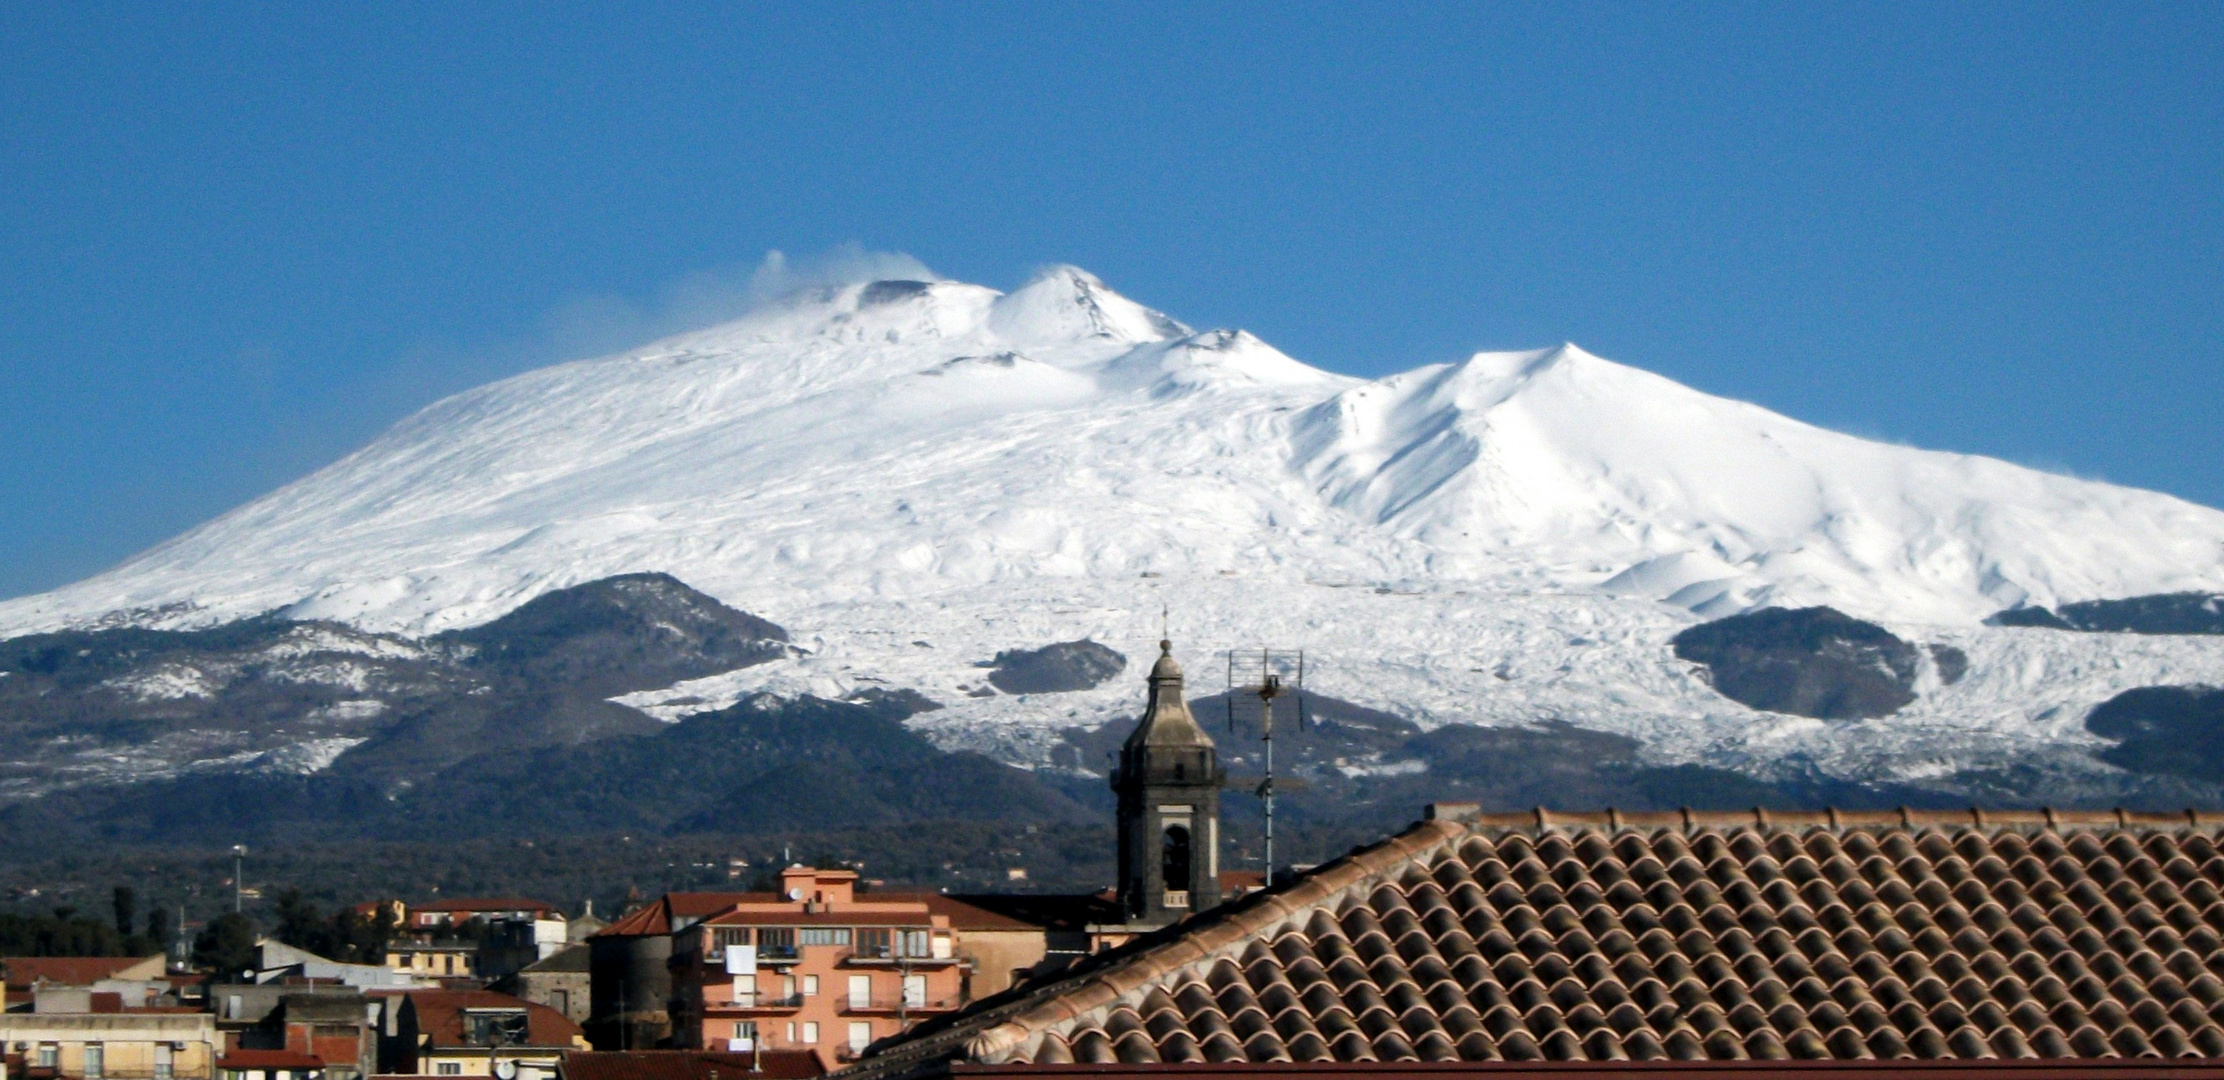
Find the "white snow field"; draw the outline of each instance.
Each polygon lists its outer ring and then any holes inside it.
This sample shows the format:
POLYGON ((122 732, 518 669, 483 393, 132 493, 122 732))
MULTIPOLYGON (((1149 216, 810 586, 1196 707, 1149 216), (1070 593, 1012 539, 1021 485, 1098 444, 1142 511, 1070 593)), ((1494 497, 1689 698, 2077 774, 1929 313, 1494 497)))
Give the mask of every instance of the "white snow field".
POLYGON ((956 282, 858 284, 800 294, 732 323, 613 356, 536 370, 434 403, 347 458, 82 583, 0 604, 0 634, 118 623, 193 627, 269 611, 418 635, 490 620, 544 591, 625 572, 660 571, 791 629, 800 645, 792 659, 625 700, 669 720, 761 690, 841 696, 874 686, 916 688, 948 707, 913 720, 935 741, 1043 765, 1058 730, 1132 713, 1164 608, 1196 693, 1218 690, 1215 651, 1262 644, 1307 648, 1314 689, 1433 723, 1514 724, 1554 718, 1638 737, 1658 761, 1703 761, 1761 771, 1795 759, 1846 776, 1919 778, 2084 742, 2083 712, 2123 688, 2160 682, 2224 682, 2224 640, 1987 629, 1979 620, 2004 606, 2224 587, 2224 514, 2168 496, 1837 434, 1592 356, 1573 346, 1477 356, 1368 382, 1309 368, 1243 331, 1196 332, 1061 267, 1010 294, 956 282), (1755 712, 1720 697, 1669 652, 1668 639, 1684 625, 1758 606, 1828 604, 1916 640, 1965 648, 1972 672, 1886 720, 1833 723, 1755 712), (989 697, 978 664, 999 651, 1085 637, 1120 648, 1131 670, 1094 692, 989 697))

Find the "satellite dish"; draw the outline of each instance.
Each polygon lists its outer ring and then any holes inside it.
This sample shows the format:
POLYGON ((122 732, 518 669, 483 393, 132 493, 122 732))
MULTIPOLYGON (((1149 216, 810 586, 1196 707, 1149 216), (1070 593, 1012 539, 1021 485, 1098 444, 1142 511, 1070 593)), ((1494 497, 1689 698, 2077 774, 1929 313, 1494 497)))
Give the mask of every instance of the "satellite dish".
POLYGON ((494 1064, 494 1074, 501 1080, 515 1080, 518 1072, 517 1063, 513 1060, 500 1060, 494 1064))

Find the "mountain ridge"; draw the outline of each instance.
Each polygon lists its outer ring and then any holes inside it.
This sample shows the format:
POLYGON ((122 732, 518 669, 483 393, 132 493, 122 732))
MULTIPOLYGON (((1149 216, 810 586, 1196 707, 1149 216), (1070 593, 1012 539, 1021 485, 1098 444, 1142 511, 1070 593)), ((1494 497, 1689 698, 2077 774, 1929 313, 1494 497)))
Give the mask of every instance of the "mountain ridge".
POLYGON ((2175 637, 2049 636, 1983 622, 2001 609, 2150 594, 2224 591, 2224 513, 2154 493, 2045 474, 1989 458, 1876 444, 1691 389, 1574 347, 1491 353, 1366 381, 1310 368, 1242 330, 1197 330, 1118 295, 1087 272, 1060 266, 1009 293, 949 280, 861 282, 808 290, 724 325, 513 377, 437 402, 340 461, 82 583, 0 604, 0 635, 112 622, 207 626, 262 612, 420 639, 489 622, 549 592, 627 574, 662 573, 791 630, 790 648, 766 662, 615 695, 621 705, 667 722, 764 693, 838 700, 903 689, 944 707, 907 720, 937 744, 1043 766, 1065 727, 1104 724, 1132 706, 1115 682, 1059 695, 1003 694, 975 666, 1002 653, 1088 639, 1140 656, 1166 627, 1192 655, 1264 643, 1308 646, 1332 693, 1430 726, 1569 722, 1635 739, 1659 762, 1927 777, 2012 760, 2038 746, 2089 757, 2083 712, 2136 685, 2224 680, 2224 643, 2175 637), (1718 695, 1666 646, 1686 626, 1755 608, 1827 606, 1969 658, 1968 677, 1914 688, 1918 701, 1888 717, 1843 723, 1749 709, 1718 695))

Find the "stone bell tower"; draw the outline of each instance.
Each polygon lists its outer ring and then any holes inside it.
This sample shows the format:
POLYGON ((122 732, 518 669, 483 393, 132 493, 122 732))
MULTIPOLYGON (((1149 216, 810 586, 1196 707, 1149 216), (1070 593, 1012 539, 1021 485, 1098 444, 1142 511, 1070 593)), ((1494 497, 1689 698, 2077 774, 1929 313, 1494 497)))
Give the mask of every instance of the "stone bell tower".
POLYGON ((1171 656, 1171 641, 1160 641, 1162 654, 1149 674, 1148 700, 1141 722, 1125 743, 1110 781, 1118 800, 1119 895, 1130 926, 1160 926, 1219 904, 1218 797, 1223 775, 1214 743, 1193 718, 1185 702, 1183 669, 1171 656))

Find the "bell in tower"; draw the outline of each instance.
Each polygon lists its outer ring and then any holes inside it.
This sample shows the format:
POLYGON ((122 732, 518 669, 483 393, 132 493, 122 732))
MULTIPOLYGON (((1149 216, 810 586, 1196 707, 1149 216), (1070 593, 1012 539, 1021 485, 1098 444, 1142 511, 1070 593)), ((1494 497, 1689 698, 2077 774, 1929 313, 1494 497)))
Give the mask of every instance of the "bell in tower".
POLYGON ((1160 926, 1218 904, 1218 796, 1223 777, 1215 745, 1193 718, 1185 702, 1183 669, 1171 656, 1171 641, 1160 641, 1162 654, 1149 675, 1148 701, 1141 722, 1125 743, 1111 781, 1118 803, 1120 895, 1130 926, 1160 926))

